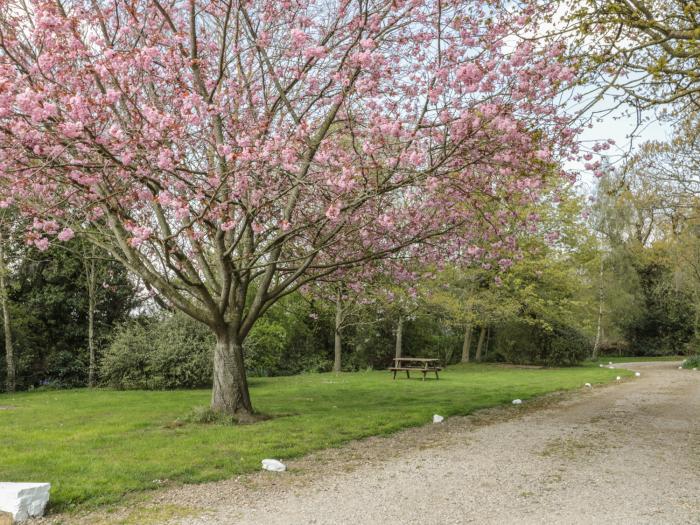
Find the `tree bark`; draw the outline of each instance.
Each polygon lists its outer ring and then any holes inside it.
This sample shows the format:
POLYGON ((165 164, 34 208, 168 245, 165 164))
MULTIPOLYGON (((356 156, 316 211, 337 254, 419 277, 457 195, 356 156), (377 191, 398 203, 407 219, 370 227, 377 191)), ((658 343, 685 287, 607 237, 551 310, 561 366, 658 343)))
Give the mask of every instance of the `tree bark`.
POLYGON ((484 324, 480 329, 480 333, 476 351, 475 358, 477 362, 481 361, 482 355, 482 350, 484 343, 487 330, 486 326, 484 324))
POLYGON ((96 274, 95 249, 93 245, 92 250, 92 256, 84 259, 86 275, 86 284, 88 295, 88 341, 89 357, 88 386, 93 389, 96 384, 96 356, 94 340, 94 316, 96 305, 96 274))
POLYGON ((213 411, 236 417, 239 421, 249 419, 253 413, 244 365, 242 342, 234 340, 227 328, 222 328, 217 331, 217 341, 214 353, 213 366, 213 383, 211 405, 213 411))
POLYGON ((601 252, 600 256, 599 279, 599 283, 598 296, 599 304, 597 322, 597 330, 596 337, 592 353, 592 359, 597 361, 602 337, 602 323, 603 311, 604 289, 603 276, 604 278, 604 266, 603 255, 601 252))
POLYGON ((484 349, 484 357, 488 357, 488 353, 490 340, 491 332, 490 326, 487 327, 487 328, 485 344, 484 349))
POLYGON ((9 312, 8 297, 5 278, 6 270, 4 250, 4 239, 0 233, 0 305, 2 309, 4 337, 6 360, 6 381, 5 383, 6 391, 13 392, 16 390, 16 369, 11 325, 11 321, 9 312))
POLYGON ((399 315, 396 333, 395 356, 397 358, 402 358, 402 346, 403 324, 403 316, 399 315))
POLYGON ((340 294, 339 292, 336 301, 336 310, 334 330, 334 359, 333 372, 340 372, 342 368, 342 343, 341 339, 342 321, 342 304, 340 294))
POLYGON ((469 350, 470 350, 472 330, 471 324, 467 324, 465 328, 463 344, 461 362, 464 363, 468 363, 470 360, 469 350))

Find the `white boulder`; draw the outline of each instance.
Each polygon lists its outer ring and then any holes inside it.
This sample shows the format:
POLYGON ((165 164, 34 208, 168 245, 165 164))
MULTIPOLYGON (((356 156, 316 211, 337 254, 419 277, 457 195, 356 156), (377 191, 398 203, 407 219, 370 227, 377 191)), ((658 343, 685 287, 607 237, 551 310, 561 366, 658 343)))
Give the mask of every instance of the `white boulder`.
POLYGON ((286 471, 286 465, 277 460, 273 459, 263 459, 262 462, 262 468, 269 471, 276 472, 281 472, 286 471))
POLYGON ((638 377, 642 376, 641 375, 641 373, 639 372, 635 372, 635 376, 638 377))
POLYGON ((31 517, 41 517, 49 500, 50 483, 24 483, 0 482, 0 511, 10 512, 16 522, 21 522, 31 517))
POLYGON ((585 383, 584 387, 591 388, 592 388, 592 387, 591 383, 585 383))
POLYGON ((522 404, 522 400, 520 399, 515 399, 511 402, 513 403, 511 404, 518 405, 522 404))
POLYGON ((622 380, 621 379, 621 376, 617 376, 616 379, 618 381, 622 380))
POLYGON ((436 414, 434 415, 433 416, 433 423, 440 423, 444 421, 444 417, 436 414))

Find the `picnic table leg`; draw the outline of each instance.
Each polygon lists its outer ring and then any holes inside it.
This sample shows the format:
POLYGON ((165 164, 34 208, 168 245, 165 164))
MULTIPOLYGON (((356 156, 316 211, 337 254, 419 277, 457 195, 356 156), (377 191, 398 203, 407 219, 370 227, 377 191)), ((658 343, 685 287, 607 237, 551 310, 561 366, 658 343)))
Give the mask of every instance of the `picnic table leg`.
POLYGON ((407 379, 410 379, 410 375, 409 370, 406 370, 407 379))
POLYGON ((439 380, 438 371, 439 370, 435 369, 436 380, 439 380))
POLYGON ((427 371, 425 370, 421 370, 421 371, 423 375, 422 380, 425 381, 427 371))
POLYGON ((393 370, 393 377, 394 381, 396 379, 396 375, 397 371, 395 370, 393 370))

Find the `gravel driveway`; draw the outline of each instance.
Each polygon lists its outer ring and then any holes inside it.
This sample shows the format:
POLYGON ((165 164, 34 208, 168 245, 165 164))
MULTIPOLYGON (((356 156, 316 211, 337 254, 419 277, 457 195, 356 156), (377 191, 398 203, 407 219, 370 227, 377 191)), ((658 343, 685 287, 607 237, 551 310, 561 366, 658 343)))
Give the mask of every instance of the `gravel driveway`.
MULTIPOLYGON (((456 418, 443 424, 403 432, 388 439, 365 440, 360 447, 376 447, 382 452, 364 451, 356 444, 321 457, 323 464, 309 473, 310 460, 290 464, 304 473, 276 475, 277 479, 300 477, 301 484, 285 482, 281 486, 265 484, 245 494, 233 489, 228 505, 224 494, 211 515, 180 521, 189 525, 258 524, 440 524, 573 523, 650 524, 700 523, 700 373, 677 369, 678 363, 636 363, 627 367, 640 371, 642 375, 618 385, 583 392, 544 408, 525 410, 521 417, 507 417, 519 409, 515 407, 480 417, 456 418), (339 471, 345 456, 353 458, 347 472, 339 471), (380 458, 391 450, 390 459, 380 458)), ((223 491, 232 485, 217 484, 223 491)), ((270 473, 263 478, 275 479, 270 473)))
MULTIPOLYGON (((385 438, 371 438, 288 462, 291 471, 279 474, 262 472, 226 481, 164 490, 147 504, 151 509, 178 509, 169 524, 193 525, 274 524, 596 524, 700 524, 700 372, 677 370, 678 363, 634 363, 624 367, 640 371, 641 377, 628 379, 620 384, 549 396, 520 405, 482 411, 468 417, 452 418, 443 423, 404 431, 385 438)), ((92 515, 85 523, 108 523, 92 515)))

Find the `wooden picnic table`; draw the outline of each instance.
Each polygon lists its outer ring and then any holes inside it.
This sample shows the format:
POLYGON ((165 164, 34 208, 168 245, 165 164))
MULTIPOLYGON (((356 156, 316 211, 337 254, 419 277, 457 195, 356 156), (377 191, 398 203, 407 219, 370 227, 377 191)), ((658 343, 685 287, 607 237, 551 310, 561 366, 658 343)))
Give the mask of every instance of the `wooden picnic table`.
POLYGON ((396 375, 398 371, 405 371, 408 379, 410 379, 410 372, 413 371, 421 372, 423 375, 422 380, 425 380, 427 372, 435 372, 436 381, 439 377, 438 372, 443 369, 439 366, 439 359, 433 358, 407 357, 402 357, 400 358, 394 358, 394 366, 387 368, 393 372, 393 379, 396 379, 396 375))

